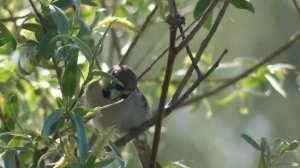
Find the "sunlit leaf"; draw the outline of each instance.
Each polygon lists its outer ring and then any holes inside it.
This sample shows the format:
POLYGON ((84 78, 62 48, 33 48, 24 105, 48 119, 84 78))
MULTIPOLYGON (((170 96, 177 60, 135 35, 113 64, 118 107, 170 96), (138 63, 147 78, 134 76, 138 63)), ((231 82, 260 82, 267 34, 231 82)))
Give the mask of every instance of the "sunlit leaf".
POLYGON ((264 156, 265 155, 261 154, 259 162, 257 168, 267 168, 266 165, 264 158, 264 156))
POLYGON ((139 30, 133 23, 128 20, 124 18, 120 18, 112 16, 107 16, 107 17, 101 20, 98 24, 96 28, 97 29, 99 29, 103 27, 109 27, 107 26, 112 25, 114 27, 122 27, 128 30, 134 31, 135 32, 139 32, 139 30))
POLYGON ((255 10, 253 6, 249 0, 231 0, 230 3, 234 6, 240 9, 248 10, 249 11, 253 13, 255 13, 255 10))
POLYGON ((268 74, 266 74, 265 77, 274 89, 285 98, 287 97, 287 93, 286 92, 281 85, 275 78, 268 74))
POLYGON ((237 98, 238 92, 234 91, 227 96, 221 99, 217 99, 216 102, 217 104, 222 105, 227 105, 233 101, 237 98))
POLYGON ((255 140, 248 135, 246 134, 241 134, 241 137, 248 143, 253 147, 258 150, 259 150, 260 152, 261 148, 255 140))
POLYGON ((84 164, 85 163, 88 156, 89 147, 87 138, 86 129, 85 129, 83 120, 74 113, 70 112, 69 114, 70 114, 72 121, 76 129, 77 139, 78 145, 79 147, 80 163, 84 164))
POLYGON ((276 152, 276 153, 280 155, 284 153, 287 149, 288 145, 286 142, 281 142, 278 146, 276 152))
POLYGON ((12 48, 15 49, 16 49, 17 43, 17 42, 13 35, 12 34, 4 24, 0 22, 0 47, 10 42, 12 43, 12 48))

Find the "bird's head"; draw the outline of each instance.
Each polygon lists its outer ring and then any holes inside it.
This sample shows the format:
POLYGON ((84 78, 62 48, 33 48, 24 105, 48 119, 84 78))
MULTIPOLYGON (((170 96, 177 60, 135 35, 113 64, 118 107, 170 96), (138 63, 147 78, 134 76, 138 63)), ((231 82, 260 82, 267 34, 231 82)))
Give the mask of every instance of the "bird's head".
POLYGON ((129 96, 137 87, 137 78, 134 72, 129 66, 125 65, 117 65, 113 67, 109 72, 111 74, 123 84, 123 86, 122 86, 111 80, 106 78, 102 80, 103 92, 104 97, 111 99, 121 98, 125 98, 129 96))

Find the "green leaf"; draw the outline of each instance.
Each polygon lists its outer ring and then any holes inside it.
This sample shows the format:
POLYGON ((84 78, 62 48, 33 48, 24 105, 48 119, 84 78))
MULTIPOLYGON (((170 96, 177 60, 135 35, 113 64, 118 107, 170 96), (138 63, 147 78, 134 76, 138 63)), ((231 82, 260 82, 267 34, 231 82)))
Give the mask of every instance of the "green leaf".
POLYGON ((86 161, 88 157, 89 146, 88 143, 86 132, 84 125, 84 123, 82 119, 75 114, 71 112, 70 114, 72 121, 75 126, 77 135, 77 139, 79 148, 80 159, 80 163, 84 164, 86 161))
POLYGON ((277 148, 276 153, 280 155, 284 153, 287 149, 288 145, 287 143, 283 141, 283 142, 280 143, 277 148))
POLYGON ((261 148, 255 140, 248 135, 246 134, 241 134, 241 137, 248 143, 253 147, 258 150, 261 151, 261 148))
POLYGON ((299 146, 299 142, 296 140, 293 141, 293 142, 289 144, 287 150, 291 151, 295 149, 299 146))
POLYGON ((53 43, 60 39, 70 39, 75 42, 76 46, 77 44, 80 50, 89 62, 91 62, 93 57, 92 51, 91 50, 89 46, 87 45, 81 40, 79 38, 68 35, 60 35, 56 36, 53 40, 52 38, 51 43, 53 43))
POLYGON ((263 152, 260 157, 260 158, 257 168, 267 168, 266 165, 264 158, 263 152))
POLYGON ((0 47, 10 42, 12 43, 13 50, 15 50, 17 45, 17 41, 16 40, 12 34, 3 23, 0 22, 0 47))
POLYGON ((272 76, 268 74, 266 74, 265 77, 274 89, 281 95, 285 98, 287 97, 287 93, 286 92, 278 81, 272 76))
POLYGON ((37 61, 40 61, 42 59, 48 60, 54 53, 54 43, 51 42, 52 39, 56 36, 57 36, 57 30, 53 29, 47 32, 47 33, 42 40, 41 39, 39 51, 36 57, 37 61))
POLYGON ((198 0, 198 1, 193 12, 194 19, 195 18, 197 18, 202 15, 209 5, 211 0, 198 0))
POLYGON ((118 147, 111 141, 109 141, 109 146, 113 152, 116 156, 117 160, 118 160, 121 167, 124 168, 125 166, 125 162, 118 147))
POLYGON ((78 86, 78 80, 79 82, 78 75, 77 56, 72 56, 74 57, 71 57, 70 61, 67 66, 63 75, 62 82, 62 90, 63 98, 67 103, 65 104, 68 104, 71 100, 78 86))
POLYGON ((19 70, 21 74, 26 75, 30 75, 32 71, 32 67, 30 63, 29 62, 28 58, 26 57, 21 57, 18 61, 18 70, 19 70))
POLYGON ((72 113, 69 113, 71 117, 72 121, 75 126, 77 135, 77 139, 79 148, 80 161, 83 165, 88 157, 89 146, 87 138, 85 129, 83 120, 75 114, 71 112, 72 113))
POLYGON ((64 13, 61 9, 53 5, 49 5, 49 8, 53 17, 54 21, 55 21, 58 28, 59 34, 68 34, 69 32, 69 24, 68 19, 64 13))
POLYGON ((230 3, 237 8, 247 10, 253 13, 255 13, 255 10, 253 6, 249 0, 231 0, 230 3))
POLYGON ((8 150, 4 152, 4 157, 3 155, 4 163, 5 168, 14 168, 16 167, 15 162, 16 164, 15 159, 15 158, 17 151, 15 150, 8 150))
POLYGON ((52 5, 54 5, 60 8, 64 9, 70 7, 72 7, 74 4, 73 0, 58 0, 52 3, 52 5))
POLYGON ((106 80, 112 81, 117 84, 123 87, 124 87, 123 83, 121 82, 116 78, 109 73, 98 70, 94 71, 91 73, 92 78, 97 76, 101 77, 106 78, 106 80))
POLYGON ((45 118, 43 126, 41 133, 41 137, 42 136, 44 140, 48 141, 49 140, 49 136, 56 130, 58 122, 63 115, 63 110, 61 109, 59 109, 52 112, 52 113, 45 118))
POLYGON ((217 99, 216 102, 217 104, 222 105, 227 105, 237 98, 237 94, 238 95, 236 91, 234 91, 227 96, 221 99, 217 99))

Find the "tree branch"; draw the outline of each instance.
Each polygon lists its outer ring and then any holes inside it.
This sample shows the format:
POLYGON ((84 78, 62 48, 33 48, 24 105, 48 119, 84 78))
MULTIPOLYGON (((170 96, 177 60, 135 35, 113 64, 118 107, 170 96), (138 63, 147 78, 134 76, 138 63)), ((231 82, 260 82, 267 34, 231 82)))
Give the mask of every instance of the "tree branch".
MULTIPOLYGON (((219 1, 218 0, 214 0, 210 6, 207 9, 202 16, 197 24, 193 29, 189 35, 185 39, 185 40, 180 43, 182 45, 178 46, 177 49, 178 52, 185 47, 187 43, 189 43, 202 26, 206 20, 211 14, 213 10, 216 6, 219 1), (181 48, 179 51, 178 49, 179 47, 181 48), (183 43, 184 41, 184 45, 183 43)), ((140 80, 146 73, 150 71, 155 64, 160 60, 169 49, 170 48, 166 48, 153 62, 153 63, 146 68, 141 74, 142 75, 139 75, 137 79, 140 80)), ((197 19, 189 25, 184 31, 185 32, 194 24, 197 19)), ((176 40, 180 39, 181 35, 177 37, 176 40)))
MULTIPOLYGON (((166 71, 164 78, 160 99, 157 116, 158 116, 156 122, 154 136, 150 161, 150 168, 155 168, 156 164, 157 153, 158 151, 160 139, 162 123, 163 118, 164 114, 164 109, 166 102, 169 87, 172 73, 173 67, 175 60, 176 53, 177 53, 175 45, 176 40, 176 36, 177 26, 173 25, 170 25, 170 33, 169 48, 169 52, 166 71)), ((173 15, 173 14, 172 10, 169 15, 173 15)), ((176 19, 174 14, 174 18, 171 16, 174 20, 176 19)))
POLYGON ((182 103, 178 106, 175 108, 186 106, 191 104, 202 99, 213 95, 221 91, 234 84, 242 79, 246 77, 265 64, 278 57, 285 51, 294 45, 296 41, 298 41, 300 38, 300 30, 298 30, 298 31, 294 33, 284 45, 280 47, 276 50, 270 54, 264 57, 254 65, 247 70, 244 71, 244 72, 237 76, 231 79, 219 86, 201 95, 196 96, 182 103))
MULTIPOLYGON (((229 0, 225 0, 225 1, 222 8, 219 13, 211 29, 205 38, 202 42, 197 52, 195 59, 196 62, 199 62, 203 53, 211 39, 215 33, 222 19, 230 1, 229 0)), ((181 94, 181 93, 192 74, 194 69, 193 66, 190 66, 190 67, 182 80, 177 88, 177 89, 170 102, 170 104, 173 104, 181 94)), ((178 48, 179 48, 181 44, 179 44, 178 48)), ((182 44, 184 42, 183 40, 182 44)))
POLYGON ((135 46, 143 33, 145 29, 146 29, 155 13, 156 12, 158 7, 157 6, 156 4, 154 8, 151 12, 146 18, 146 19, 141 28, 139 33, 136 35, 126 52, 122 58, 119 63, 119 65, 126 64, 127 61, 132 50, 135 46))
POLYGON ((19 16, 4 18, 0 18, 0 22, 15 22, 17 20, 25 18, 31 15, 31 13, 27 14, 23 16, 19 16))
POLYGON ((300 19, 300 8, 298 3, 297 0, 293 0, 294 5, 297 11, 297 12, 300 19))

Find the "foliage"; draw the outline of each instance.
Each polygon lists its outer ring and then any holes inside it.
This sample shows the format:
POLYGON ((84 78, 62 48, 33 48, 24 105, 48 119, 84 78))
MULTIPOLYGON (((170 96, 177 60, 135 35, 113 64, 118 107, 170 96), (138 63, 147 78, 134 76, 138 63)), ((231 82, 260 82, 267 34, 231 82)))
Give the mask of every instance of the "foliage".
MULTIPOLYGON (((157 4, 160 14, 156 20, 164 21, 168 6, 162 2, 128 0, 119 2, 111 8, 104 3, 100 4, 89 0, 76 1, 72 0, 40 1, 34 3, 30 0, 17 5, 9 1, 10 5, 1 7, 5 14, 0 14, 1 18, 18 16, 29 9, 35 11, 8 23, 0 22, 0 88, 0 113, 1 117, 0 130, 0 152, 6 168, 20 167, 44 167, 54 162, 55 167, 104 167, 111 164, 126 167, 126 161, 117 145, 111 141, 117 132, 113 127, 98 137, 93 146, 91 142, 94 136, 100 134, 86 123, 91 119, 101 115, 101 108, 89 109, 84 105, 83 99, 84 89, 93 81, 106 78, 122 85, 122 83, 106 72, 106 67, 111 67, 116 61, 122 60, 122 51, 131 40, 133 36, 138 36, 142 31, 142 23, 157 4), (115 38, 115 47, 120 56, 116 58, 114 54, 106 58, 104 52, 107 42, 107 36, 113 36, 119 33, 119 39, 115 38), (18 10, 11 11, 9 6, 15 6, 18 10), (113 154, 106 152, 111 149, 113 154)), ((236 84, 234 91, 212 101, 207 98, 202 100, 207 110, 207 118, 212 118, 213 114, 212 103, 222 106, 229 105, 236 101, 241 104, 241 114, 248 114, 250 110, 248 108, 249 94, 267 96, 272 88, 285 98, 287 94, 282 86, 287 73, 296 70, 293 66, 285 64, 274 64, 266 66, 262 66, 236 84)), ((275 154, 271 154, 271 149, 264 138, 260 146, 251 138, 245 134, 241 136, 251 145, 261 152, 261 159, 259 164, 263 167, 270 165, 278 158, 287 152, 293 152, 298 156, 298 141, 289 143, 282 139, 278 140, 275 154)), ((232 69, 228 64, 238 64, 234 70, 253 66, 258 60, 242 59, 227 63, 221 63, 215 75, 205 80, 201 89, 197 89, 190 94, 192 98, 219 84, 220 80, 213 80, 222 69, 232 69)), ((151 81, 143 80, 141 88, 146 90, 146 95, 153 106, 157 105, 159 86, 153 87, 151 81)), ((193 12, 195 19, 199 19, 213 2, 209 0, 199 0, 193 12)), ((254 8, 248 0, 230 0, 231 5, 254 13, 254 8)), ((200 64, 201 70, 208 70, 213 63, 213 56, 207 52, 203 54, 200 64)), ((185 72, 191 65, 190 59, 186 57, 181 69, 176 72, 178 79, 182 78, 181 72, 185 72)), ((175 79, 170 82, 169 96, 172 96, 178 87, 179 82, 175 79)), ((160 83, 166 67, 162 68, 154 82, 160 83)), ((178 162, 165 164, 165 167, 187 167, 178 162)), ((205 21, 212 21, 212 16, 205 21)), ((211 29, 211 24, 205 28, 211 29)))

